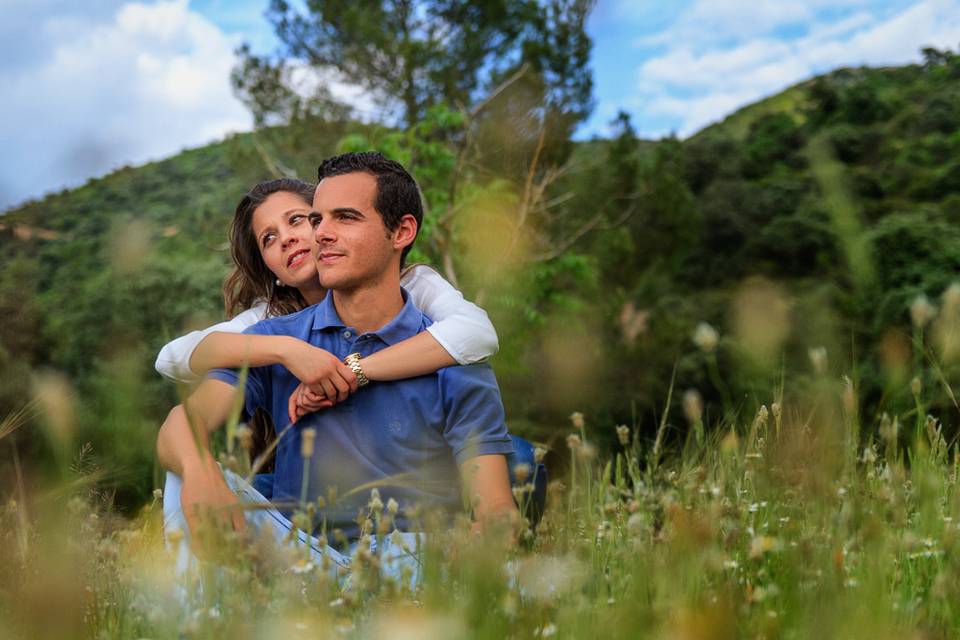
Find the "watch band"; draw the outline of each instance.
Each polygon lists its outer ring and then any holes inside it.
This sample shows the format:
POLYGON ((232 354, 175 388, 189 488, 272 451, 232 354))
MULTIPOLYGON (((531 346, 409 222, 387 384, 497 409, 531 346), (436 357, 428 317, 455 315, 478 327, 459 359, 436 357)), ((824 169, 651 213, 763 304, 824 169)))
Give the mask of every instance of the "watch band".
POLYGON ((343 361, 355 374, 357 378, 358 386, 362 387, 366 385, 370 382, 363 372, 360 360, 362 357, 360 353, 352 353, 345 357, 343 361))

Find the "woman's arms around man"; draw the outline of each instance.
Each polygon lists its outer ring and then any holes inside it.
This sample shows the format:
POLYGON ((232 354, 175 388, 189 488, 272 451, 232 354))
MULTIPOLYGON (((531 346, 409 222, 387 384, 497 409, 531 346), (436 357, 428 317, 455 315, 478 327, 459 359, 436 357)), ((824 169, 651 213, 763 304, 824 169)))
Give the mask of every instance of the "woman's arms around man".
MULTIPOLYGON (((401 281, 411 296, 415 305, 435 321, 426 332, 377 353, 364 361, 364 373, 370 380, 392 380, 422 375, 453 364, 470 364, 485 360, 496 353, 499 347, 496 332, 484 310, 465 300, 462 294, 431 268, 419 264, 406 270, 401 281)), ((228 321, 216 324, 206 329, 189 333, 165 345, 158 356, 155 365, 158 372, 175 382, 188 383, 196 382, 207 370, 217 367, 237 367, 245 365, 283 364, 302 380, 288 361, 300 361, 301 374, 311 367, 328 369, 334 366, 330 359, 308 350, 323 351, 302 343, 303 347, 267 341, 253 344, 236 335, 266 317, 266 304, 259 304, 228 321)))

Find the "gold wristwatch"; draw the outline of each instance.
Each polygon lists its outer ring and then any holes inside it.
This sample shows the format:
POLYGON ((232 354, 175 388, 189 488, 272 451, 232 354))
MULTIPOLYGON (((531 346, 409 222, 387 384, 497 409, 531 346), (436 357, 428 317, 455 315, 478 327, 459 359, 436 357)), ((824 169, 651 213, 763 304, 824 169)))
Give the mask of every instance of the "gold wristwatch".
POLYGON ((363 372, 360 362, 362 357, 360 353, 352 353, 344 358, 343 362, 355 373, 359 387, 362 387, 366 385, 370 382, 363 372))

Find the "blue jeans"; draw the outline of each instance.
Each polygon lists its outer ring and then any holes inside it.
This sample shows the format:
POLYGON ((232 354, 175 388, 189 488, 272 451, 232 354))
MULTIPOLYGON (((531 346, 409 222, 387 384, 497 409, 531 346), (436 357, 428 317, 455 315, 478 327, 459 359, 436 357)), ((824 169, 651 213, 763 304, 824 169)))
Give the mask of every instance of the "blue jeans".
POLYGON ((517 488, 525 484, 533 484, 532 490, 518 506, 522 509, 522 513, 530 522, 532 527, 536 526, 543 514, 545 506, 548 476, 546 466, 535 461, 534 447, 531 443, 520 437, 511 435, 514 453, 507 455, 507 463, 511 487, 517 488), (522 464, 527 465, 529 475, 523 483, 519 482, 516 472, 517 467, 522 464))
MULTIPOLYGON (((224 470, 225 481, 243 504, 255 507, 244 509, 244 515, 247 526, 254 535, 269 535, 279 545, 293 544, 308 551, 311 563, 318 567, 329 566, 331 576, 345 587, 349 586, 351 558, 361 542, 351 543, 346 554, 339 552, 324 541, 295 528, 287 517, 271 506, 269 500, 241 477, 228 470, 224 470), (297 541, 291 542, 291 533, 295 530, 297 541)), ((410 578, 409 588, 415 588, 419 582, 420 560, 416 553, 423 543, 423 533, 400 532, 384 536, 369 536, 370 552, 380 558, 381 576, 399 581, 405 572, 410 578)), ((176 553, 175 569, 178 576, 184 576, 196 569, 197 561, 190 548, 190 531, 180 503, 182 480, 176 475, 168 471, 163 495, 164 505, 164 531, 168 544, 176 553), (179 535, 170 535, 179 530, 179 535)))

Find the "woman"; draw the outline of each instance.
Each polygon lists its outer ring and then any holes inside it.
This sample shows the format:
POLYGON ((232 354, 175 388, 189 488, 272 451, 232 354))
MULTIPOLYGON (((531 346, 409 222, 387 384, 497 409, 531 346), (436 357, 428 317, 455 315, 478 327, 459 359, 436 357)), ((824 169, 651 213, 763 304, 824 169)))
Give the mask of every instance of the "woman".
MULTIPOLYGON (((157 371, 171 380, 187 383, 195 381, 210 368, 283 364, 303 383, 291 401, 291 419, 342 400, 356 388, 356 373, 330 353, 301 341, 286 337, 237 335, 263 318, 292 313, 322 300, 326 292, 319 284, 316 266, 310 252, 314 233, 307 219, 315 187, 299 180, 279 179, 257 184, 238 204, 230 233, 234 270, 226 280, 223 289, 226 310, 232 319, 178 338, 163 347, 155 363, 157 371)), ((427 331, 362 359, 362 374, 369 380, 392 380, 428 374, 448 365, 477 363, 493 355, 498 350, 497 335, 484 310, 464 300, 463 295, 427 266, 417 265, 405 269, 400 280, 415 304, 436 322, 427 331)))

